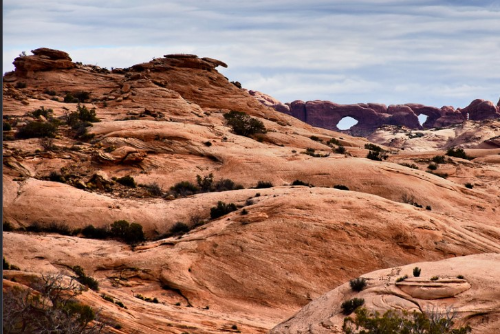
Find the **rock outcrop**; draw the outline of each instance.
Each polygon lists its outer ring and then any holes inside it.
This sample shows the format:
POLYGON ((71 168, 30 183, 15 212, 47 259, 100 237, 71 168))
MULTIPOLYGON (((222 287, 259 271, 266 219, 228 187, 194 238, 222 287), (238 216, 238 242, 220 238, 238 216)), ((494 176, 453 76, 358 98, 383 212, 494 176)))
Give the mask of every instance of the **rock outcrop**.
POLYGON ((445 127, 462 123, 466 120, 483 120, 500 118, 500 106, 495 106, 492 102, 479 99, 474 100, 470 105, 462 109, 449 106, 444 106, 440 108, 413 103, 387 106, 383 104, 363 103, 345 105, 327 101, 316 100, 306 102, 299 100, 284 104, 270 96, 250 89, 249 93, 264 105, 271 107, 280 112, 288 114, 314 126, 336 131, 340 131, 337 125, 344 117, 351 117, 359 122, 351 128, 344 132, 358 136, 368 136, 381 126, 386 125, 404 126, 410 129, 428 129, 438 127, 445 127), (426 121, 421 125, 418 118, 419 115, 427 115, 426 121))
POLYGON ((72 60, 67 52, 46 48, 39 48, 32 51, 33 55, 22 55, 16 58, 13 63, 15 66, 15 73, 22 76, 26 75, 30 76, 37 71, 43 71, 75 68, 76 64, 72 62, 72 60))

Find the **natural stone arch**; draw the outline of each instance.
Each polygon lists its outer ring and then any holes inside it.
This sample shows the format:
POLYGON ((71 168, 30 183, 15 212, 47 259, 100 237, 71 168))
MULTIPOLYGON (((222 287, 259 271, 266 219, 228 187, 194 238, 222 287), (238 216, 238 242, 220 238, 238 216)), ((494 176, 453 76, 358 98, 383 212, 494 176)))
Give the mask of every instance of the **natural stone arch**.
POLYGON ((336 127, 340 130, 345 131, 349 130, 353 127, 357 125, 359 122, 360 121, 355 118, 350 116, 344 116, 336 125, 336 127))

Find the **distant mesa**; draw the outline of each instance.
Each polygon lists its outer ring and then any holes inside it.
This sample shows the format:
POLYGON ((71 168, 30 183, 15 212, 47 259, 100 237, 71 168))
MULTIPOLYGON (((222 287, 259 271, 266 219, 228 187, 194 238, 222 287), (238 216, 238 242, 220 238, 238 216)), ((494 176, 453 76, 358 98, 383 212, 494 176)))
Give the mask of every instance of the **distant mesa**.
POLYGON ((445 127, 462 123, 468 119, 475 121, 500 118, 500 103, 496 106, 490 101, 476 99, 463 109, 446 106, 439 108, 412 103, 400 105, 393 105, 387 106, 383 104, 369 103, 363 103, 343 105, 328 101, 315 100, 306 102, 299 100, 288 103, 283 103, 265 94, 255 91, 248 92, 263 104, 283 113, 290 115, 313 126, 320 127, 336 131, 341 131, 337 126, 344 117, 351 117, 359 122, 348 130, 342 131, 356 136, 368 136, 382 125, 391 125, 404 126, 410 129, 424 129, 440 127, 445 127), (420 124, 418 116, 426 114, 427 118, 424 123, 420 124))

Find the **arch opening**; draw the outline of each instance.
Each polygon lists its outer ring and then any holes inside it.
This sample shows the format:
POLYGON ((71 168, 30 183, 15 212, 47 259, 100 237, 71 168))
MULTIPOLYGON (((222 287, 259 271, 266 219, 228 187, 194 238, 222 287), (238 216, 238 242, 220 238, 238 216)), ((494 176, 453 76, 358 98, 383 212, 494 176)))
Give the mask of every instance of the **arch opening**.
POLYGON ((419 116, 418 114, 418 120, 420 125, 423 126, 423 124, 427 121, 428 117, 428 116, 424 114, 420 114, 419 116))
POLYGON ((339 121, 337 125, 336 125, 339 130, 349 130, 359 122, 355 119, 349 116, 345 116, 347 117, 344 117, 339 121))

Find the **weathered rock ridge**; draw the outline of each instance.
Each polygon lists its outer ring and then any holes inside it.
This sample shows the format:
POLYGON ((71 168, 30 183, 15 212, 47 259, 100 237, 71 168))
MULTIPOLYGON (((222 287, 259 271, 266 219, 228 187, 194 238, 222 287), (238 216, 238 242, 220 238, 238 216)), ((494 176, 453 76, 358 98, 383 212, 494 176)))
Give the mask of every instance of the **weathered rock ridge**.
POLYGON ((295 117, 313 126, 339 131, 337 124, 345 117, 351 117, 357 120, 357 124, 347 131, 350 135, 367 136, 374 132, 379 127, 385 125, 391 125, 404 126, 410 129, 426 129, 438 127, 445 127, 462 123, 467 120, 483 120, 500 118, 500 106, 496 106, 490 101, 476 99, 463 109, 446 106, 439 108, 412 103, 400 105, 387 105, 372 103, 362 103, 345 105, 327 101, 316 100, 306 102, 299 100, 284 104, 269 96, 256 91, 249 91, 249 93, 262 103, 273 108, 278 111, 295 117), (426 115, 427 119, 423 125, 419 123, 418 115, 426 115))

